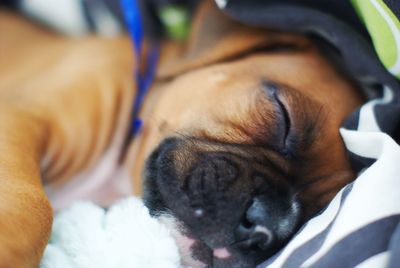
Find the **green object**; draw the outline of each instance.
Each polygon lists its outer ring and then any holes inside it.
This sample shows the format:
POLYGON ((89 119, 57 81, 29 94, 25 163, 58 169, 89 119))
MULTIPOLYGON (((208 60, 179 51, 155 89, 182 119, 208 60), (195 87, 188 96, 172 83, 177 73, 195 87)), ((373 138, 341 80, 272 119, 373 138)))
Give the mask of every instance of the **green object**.
POLYGON ((398 78, 400 78, 400 22, 387 5, 381 0, 351 0, 352 4, 357 12, 359 16, 364 23, 372 39, 376 51, 380 60, 383 64, 392 74, 398 78))
POLYGON ((164 26, 167 33, 170 38, 177 40, 184 40, 188 37, 190 23, 189 12, 187 8, 181 6, 172 5, 161 8, 159 11, 159 16, 161 21, 164 26))

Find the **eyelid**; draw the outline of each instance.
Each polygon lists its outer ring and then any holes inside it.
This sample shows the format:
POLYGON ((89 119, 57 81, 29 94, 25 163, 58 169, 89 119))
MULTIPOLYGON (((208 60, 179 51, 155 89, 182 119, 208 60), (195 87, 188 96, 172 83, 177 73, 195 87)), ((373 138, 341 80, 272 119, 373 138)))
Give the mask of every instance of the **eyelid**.
POLYGON ((276 100, 279 106, 283 116, 285 124, 285 128, 284 141, 285 149, 287 146, 287 140, 290 133, 291 126, 291 122, 289 113, 286 107, 277 94, 276 99, 276 100))
POLYGON ((284 132, 283 137, 281 140, 281 144, 280 148, 284 154, 287 154, 290 148, 288 148, 289 144, 288 139, 290 134, 291 126, 291 120, 289 112, 284 103, 281 99, 283 94, 279 94, 280 86, 272 82, 264 82, 263 86, 267 89, 270 100, 272 101, 275 107, 275 111, 280 119, 279 123, 283 124, 283 128, 281 124, 280 127, 281 129, 277 131, 280 136, 280 132, 284 132))

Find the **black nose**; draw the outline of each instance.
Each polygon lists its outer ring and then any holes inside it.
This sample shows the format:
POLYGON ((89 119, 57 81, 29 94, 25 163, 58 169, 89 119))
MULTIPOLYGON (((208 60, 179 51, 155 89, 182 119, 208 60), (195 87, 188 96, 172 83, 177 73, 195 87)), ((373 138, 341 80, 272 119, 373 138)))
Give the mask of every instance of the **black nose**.
POLYGON ((270 249, 274 243, 275 236, 272 230, 268 227, 269 218, 270 216, 262 203, 255 199, 252 204, 248 209, 245 214, 241 222, 238 226, 235 231, 235 238, 236 242, 235 245, 244 250, 262 250, 262 251, 270 249))

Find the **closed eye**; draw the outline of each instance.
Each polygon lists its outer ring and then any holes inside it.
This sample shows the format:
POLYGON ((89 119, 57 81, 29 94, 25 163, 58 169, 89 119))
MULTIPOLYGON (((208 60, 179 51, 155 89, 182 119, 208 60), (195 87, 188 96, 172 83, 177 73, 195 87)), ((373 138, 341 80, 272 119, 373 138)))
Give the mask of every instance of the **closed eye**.
POLYGON ((278 104, 281 115, 282 113, 284 124, 284 129, 285 127, 284 134, 284 138, 285 148, 287 144, 286 140, 287 141, 290 131, 291 127, 291 123, 290 118, 288 111, 285 106, 276 94, 275 95, 277 104, 278 104))
POLYGON ((274 104, 278 120, 278 134, 280 142, 280 149, 285 153, 290 149, 287 148, 288 142, 288 137, 290 133, 291 127, 291 121, 289 112, 280 98, 279 93, 280 88, 277 84, 269 82, 264 82, 263 84, 268 93, 270 101, 274 104))

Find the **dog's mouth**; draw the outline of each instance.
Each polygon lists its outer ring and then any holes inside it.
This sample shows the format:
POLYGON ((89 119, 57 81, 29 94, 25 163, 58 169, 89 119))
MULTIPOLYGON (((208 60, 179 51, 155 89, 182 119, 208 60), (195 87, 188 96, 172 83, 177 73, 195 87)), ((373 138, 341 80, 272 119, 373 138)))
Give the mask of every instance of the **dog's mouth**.
POLYGON ((193 142, 187 144, 184 140, 177 138, 172 138, 164 141, 153 153, 148 160, 145 175, 145 188, 144 199, 152 215, 165 219, 175 219, 174 223, 169 222, 184 261, 188 266, 197 267, 252 267, 271 256, 286 242, 297 229, 300 219, 300 212, 299 205, 289 187, 280 185, 273 185, 265 180, 263 173, 249 167, 247 162, 237 155, 220 150, 216 152, 211 150, 201 155, 192 150, 193 142))
POLYGON ((179 250, 181 258, 181 263, 183 267, 239 267, 254 267, 255 265, 271 256, 277 250, 271 249, 262 253, 264 254, 257 254, 258 246, 266 246, 273 241, 264 240, 264 236, 270 237, 268 239, 273 239, 270 231, 264 227, 257 227, 259 235, 254 237, 236 241, 228 245, 215 248, 210 247, 207 243, 200 238, 197 237, 187 229, 186 225, 170 215, 166 214, 161 214, 158 219, 169 229, 172 236, 175 240, 179 250), (249 245, 255 246, 257 242, 261 243, 254 248, 249 247, 249 245), (246 251, 243 253, 243 248, 246 251))
MULTIPOLYGON (((253 267, 270 257, 279 250, 281 245, 289 238, 291 234, 295 229, 286 231, 286 238, 279 241, 268 228, 260 225, 255 226, 239 224, 234 241, 216 246, 209 239, 200 237, 195 234, 197 230, 191 230, 187 224, 175 217, 173 212, 164 212, 156 214, 160 221, 168 228, 178 247, 181 258, 181 263, 183 267, 191 267, 195 268, 206 267, 253 267), (248 234, 253 231, 253 235, 248 234)), ((288 219, 282 221, 282 225, 287 224, 288 219)), ((218 233, 213 236, 218 240, 218 233)), ((297 203, 293 203, 293 206, 297 207, 297 203)), ((297 208, 293 208, 295 214, 297 208)))
MULTIPOLYGON (((184 223, 180 222, 172 216, 167 214, 163 214, 159 216, 159 221, 163 223, 169 230, 177 245, 178 246, 181 258, 181 263, 183 267, 219 267, 217 263, 221 264, 225 267, 229 266, 228 264, 233 257, 232 249, 229 245, 225 247, 213 248, 209 247, 205 242, 198 238, 197 238, 186 228, 184 223)), ((238 260, 235 261, 238 265, 238 260)))

